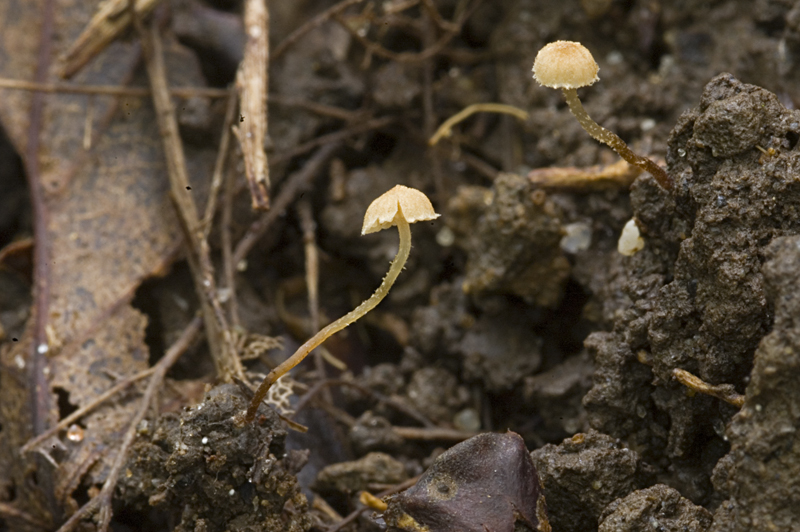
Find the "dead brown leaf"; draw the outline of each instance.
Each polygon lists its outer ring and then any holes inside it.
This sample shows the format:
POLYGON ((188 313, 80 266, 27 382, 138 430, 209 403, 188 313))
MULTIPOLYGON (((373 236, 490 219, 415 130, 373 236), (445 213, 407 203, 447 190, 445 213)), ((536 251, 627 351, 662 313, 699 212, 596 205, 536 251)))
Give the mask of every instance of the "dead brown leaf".
MULTIPOLYGON (((0 446, 17 450, 25 441, 65 415, 64 405, 82 406, 117 382, 148 367, 149 350, 144 341, 145 316, 129 305, 134 292, 144 279, 164 271, 175 257, 180 244, 180 233, 169 197, 165 163, 153 109, 148 99, 41 93, 0 89, 0 121, 25 162, 28 175, 40 194, 33 199, 38 227, 36 237, 35 304, 23 339, 2 352, 0 382, 0 446)), ((72 492, 80 485, 94 485, 103 481, 122 430, 127 425, 138 402, 139 394, 127 393, 83 419, 84 437, 78 442, 62 437, 21 457, 6 452, 0 460, 0 481, 16 489, 15 507, 36 516, 49 516, 55 525, 75 506, 72 492), (36 470, 36 482, 29 475, 36 470)), ((43 82, 56 82, 54 58, 72 42, 92 16, 97 2, 9 0, 0 4, 0 77, 43 82), (44 65, 37 77, 36 64, 44 65)), ((75 77, 76 83, 122 85, 132 81, 145 86, 137 44, 116 42, 109 46, 75 77)), ((202 79, 194 55, 173 41, 165 50, 171 85, 202 85, 202 79)), ((203 188, 213 164, 213 154, 189 148, 186 153, 195 191, 203 188)), ((31 527, 21 520, 11 528, 21 531, 31 527)))

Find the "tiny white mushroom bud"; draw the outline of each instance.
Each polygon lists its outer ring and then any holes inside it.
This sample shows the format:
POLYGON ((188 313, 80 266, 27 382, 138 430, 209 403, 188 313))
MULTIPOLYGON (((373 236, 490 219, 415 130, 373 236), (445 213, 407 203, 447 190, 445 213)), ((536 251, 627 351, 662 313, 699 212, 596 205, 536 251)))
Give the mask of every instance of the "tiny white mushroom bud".
POLYGON ((632 218, 625 224, 618 242, 618 250, 622 255, 631 256, 637 252, 644 248, 645 243, 636 224, 635 219, 632 218))
POLYGON ((258 407, 267 395, 270 388, 278 379, 299 363, 314 349, 324 342, 327 338, 351 324, 375 308, 386 296, 403 268, 411 249, 410 223, 433 220, 441 216, 435 212, 429 199, 421 191, 401 185, 397 185, 373 201, 367 209, 362 226, 362 236, 395 226, 399 233, 399 245, 397 254, 381 284, 373 295, 353 310, 319 331, 296 350, 294 354, 268 373, 257 389, 248 407, 244 420, 250 422, 254 421, 258 407))

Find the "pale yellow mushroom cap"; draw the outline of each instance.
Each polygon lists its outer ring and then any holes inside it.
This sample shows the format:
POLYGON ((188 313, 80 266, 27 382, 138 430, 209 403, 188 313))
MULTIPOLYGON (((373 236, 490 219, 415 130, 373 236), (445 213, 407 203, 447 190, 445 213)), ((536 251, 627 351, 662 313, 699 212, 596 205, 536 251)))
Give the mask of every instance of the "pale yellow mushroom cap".
POLYGON ((379 231, 396 225, 396 218, 403 218, 409 223, 435 219, 439 217, 427 196, 419 190, 400 185, 396 186, 373 201, 366 211, 362 228, 362 235, 379 231))
POLYGON ((539 84, 552 88, 562 88, 573 89, 590 85, 599 80, 597 75, 599 68, 590 51, 580 43, 569 41, 558 41, 547 44, 539 51, 534 62, 533 68, 534 78, 539 84))

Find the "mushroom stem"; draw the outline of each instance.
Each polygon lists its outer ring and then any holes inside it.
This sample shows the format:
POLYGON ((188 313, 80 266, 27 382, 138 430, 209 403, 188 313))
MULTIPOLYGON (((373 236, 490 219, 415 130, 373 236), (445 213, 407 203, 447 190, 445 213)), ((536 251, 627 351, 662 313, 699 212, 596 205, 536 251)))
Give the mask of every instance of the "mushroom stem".
POLYGON ((587 113, 578 97, 577 90, 573 88, 562 88, 567 103, 572 113, 584 129, 594 138, 610 147, 629 163, 651 174, 663 188, 670 191, 673 187, 673 183, 667 172, 650 159, 640 156, 633 152, 619 136, 596 123, 587 113))
POLYGON ((323 343, 326 339, 353 323, 376 307, 386 296, 402 270, 409 256, 411 247, 411 238, 410 225, 399 212, 394 221, 397 226, 399 234, 399 249, 388 271, 381 284, 371 297, 347 314, 323 328, 297 349, 295 353, 278 366, 270 371, 258 388, 248 407, 245 417, 246 422, 252 422, 259 406, 266 396, 270 387, 281 377, 297 365, 317 347, 323 343))

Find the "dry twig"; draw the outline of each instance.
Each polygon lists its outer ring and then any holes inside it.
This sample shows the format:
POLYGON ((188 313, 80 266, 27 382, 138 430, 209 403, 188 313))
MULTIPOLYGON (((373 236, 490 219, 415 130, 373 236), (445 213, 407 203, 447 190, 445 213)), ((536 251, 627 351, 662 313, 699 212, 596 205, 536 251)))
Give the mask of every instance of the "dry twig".
POLYGON ((435 427, 404 427, 394 426, 391 430, 406 440, 435 441, 455 441, 459 442, 472 437, 478 434, 477 432, 463 431, 454 429, 435 427))
POLYGON ((544 189, 563 188, 587 191, 614 188, 628 188, 642 171, 625 161, 621 160, 611 165, 597 165, 585 168, 571 167, 551 167, 532 170, 527 176, 531 183, 544 189))
POLYGON ((707 383, 698 377, 689 372, 679 368, 675 368, 672 372, 675 379, 694 392, 712 396, 722 400, 739 408, 744 406, 745 396, 737 393, 731 384, 714 385, 707 383))
POLYGON ((335 15, 340 13, 350 6, 363 2, 365 0, 343 0, 313 18, 295 30, 280 43, 276 47, 272 55, 272 61, 277 60, 291 46, 304 35, 316 28, 320 26, 335 15))
POLYGON ((456 17, 455 21, 445 23, 450 29, 445 30, 440 38, 431 44, 426 43, 425 48, 419 52, 394 52, 375 42, 368 39, 348 23, 338 12, 333 14, 332 18, 351 34, 351 36, 364 46, 368 53, 403 63, 415 63, 424 61, 440 53, 458 33, 466 20, 480 4, 483 0, 476 0, 456 17))
MULTIPOLYGON (((47 93, 98 95, 133 97, 150 97, 152 93, 149 87, 132 87, 113 85, 101 85, 79 84, 64 82, 47 83, 5 78, 0 78, 0 89, 23 90, 47 93)), ((305 109, 323 116, 327 116, 350 122, 363 118, 364 113, 359 111, 353 111, 300 98, 276 94, 269 94, 268 99, 272 104, 305 109)), ((169 87, 170 95, 185 98, 200 97, 211 98, 228 98, 231 94, 232 90, 208 87, 169 87)))
POLYGON ((456 32, 460 31, 459 24, 445 20, 441 15, 435 5, 433 0, 422 0, 423 7, 430 17, 442 30, 450 32, 456 32))
POLYGON ((352 111, 338 107, 294 97, 270 93, 268 99, 271 104, 281 105, 289 107, 295 107, 305 109, 323 116, 328 116, 349 122, 353 122, 363 118, 365 114, 362 110, 352 111))
MULTIPOLYGON (((101 95, 135 97, 148 97, 152 94, 149 87, 130 87, 115 85, 95 85, 60 82, 47 83, 5 78, 0 78, 0 88, 16 90, 26 90, 34 92, 69 94, 101 95)), ((218 98, 230 96, 230 90, 204 87, 169 88, 171 95, 185 98, 198 97, 218 98)))
POLYGON ((20 510, 10 503, 0 502, 0 516, 3 516, 7 518, 13 518, 22 520, 41 530, 50 530, 51 528, 48 524, 41 521, 29 514, 20 510))
MULTIPOLYGON (((423 125, 425 136, 430 137, 434 130, 437 120, 433 92, 433 88, 435 65, 431 55, 423 61, 423 103, 424 121, 423 125)), ((426 154, 429 159, 438 203, 442 205, 446 204, 448 187, 446 181, 441 155, 438 150, 428 150, 426 154)), ((435 44, 435 27, 430 18, 430 13, 423 17, 424 32, 423 37, 423 44, 428 50, 435 44)))
POLYGON ((385 116, 370 119, 328 134, 322 135, 272 157, 271 161, 274 164, 285 162, 296 156, 300 155, 309 151, 316 147, 338 142, 355 135, 384 127, 391 124, 398 119, 393 116, 385 116))
POLYGON ((312 180, 317 174, 322 166, 339 146, 338 142, 332 142, 319 149, 305 164, 302 168, 289 176, 277 196, 271 209, 263 214, 251 224, 247 231, 237 244, 232 259, 232 264, 237 265, 244 259, 258 240, 286 210, 296 197, 303 191, 309 188, 312 180))
POLYGON ((221 225, 220 229, 221 233, 221 242, 223 263, 224 285, 228 292, 227 308, 231 323, 234 328, 238 328, 240 324, 238 309, 238 302, 235 281, 236 262, 234 261, 232 244, 231 231, 233 220, 233 202, 235 194, 235 178, 236 174, 233 170, 229 171, 225 181, 225 194, 223 203, 221 225))
MULTIPOLYGON (((316 224, 314 220, 310 202, 306 200, 301 200, 297 207, 303 233, 306 269, 306 284, 308 296, 309 313, 311 320, 311 335, 315 334, 320 329, 319 294, 319 256, 315 238, 316 224)), ((318 379, 324 379, 326 374, 323 356, 319 349, 313 353, 318 379)), ((324 400, 331 402, 332 398, 328 389, 323 390, 324 400)))
POLYGON ((461 111, 452 116, 442 123, 427 143, 431 146, 435 146, 442 138, 451 136, 453 127, 475 113, 482 112, 503 113, 515 116, 521 120, 526 120, 528 117, 528 113, 515 107, 509 105, 496 103, 480 103, 468 106, 461 111))
POLYGON ((416 410, 403 403, 365 386, 353 381, 338 379, 326 379, 318 382, 313 386, 303 395, 295 406, 295 411, 299 412, 308 405, 311 400, 322 390, 331 386, 348 386, 366 395, 371 397, 378 402, 389 406, 417 421, 427 428, 436 428, 433 422, 416 410))
MULTIPOLYGON (((62 78, 69 78, 74 75, 93 58, 101 52, 106 46, 120 35, 133 22, 133 16, 129 8, 132 0, 109 0, 99 3, 98 10, 77 39, 59 59, 60 65, 59 73, 62 78)), ((136 0, 134 3, 135 15, 140 18, 151 12, 161 0, 136 0)))
POLYGON ((167 85, 161 40, 155 24, 148 31, 137 23, 140 32, 159 128, 164 146, 172 197, 188 249, 187 257, 201 304, 209 346, 219 378, 224 381, 230 381, 233 377, 244 378, 242 366, 234 348, 225 317, 219 303, 207 241, 203 236, 197 209, 191 194, 182 143, 172 102, 167 85))
POLYGON ((229 96, 216 160, 208 200, 206 206, 205 213, 202 222, 203 238, 207 239, 211 228, 216 210, 217 197, 222 184, 226 161, 228 157, 232 123, 234 118, 236 107, 237 98, 232 91, 229 96))
POLYGON ((253 210, 265 210, 269 208, 269 169, 265 147, 268 130, 267 98, 269 51, 269 12, 265 0, 245 0, 244 13, 244 25, 247 38, 244 51, 244 56, 238 72, 236 84, 240 99, 241 122, 234 132, 241 146, 245 167, 245 174, 250 188, 253 210))
MULTIPOLYGON (((29 116, 28 134, 24 155, 28 185, 34 221, 34 273, 32 331, 33 338, 30 354, 29 387, 31 391, 31 413, 33 434, 39 434, 46 429, 52 401, 48 377, 45 372, 48 366, 47 353, 49 349, 47 331, 50 314, 51 252, 51 237, 49 229, 50 210, 42 181, 41 156, 40 152, 45 110, 44 94, 32 94, 29 116)), ((43 12, 35 77, 36 82, 43 82, 47 79, 55 29, 54 0, 48 0, 42 7, 43 12)))
POLYGON ((96 397, 89 403, 76 410, 53 426, 46 431, 31 439, 20 448, 20 454, 26 453, 50 437, 65 429, 89 413, 100 405, 126 388, 142 379, 152 375, 155 371, 155 367, 152 367, 124 379, 100 395, 96 397))

